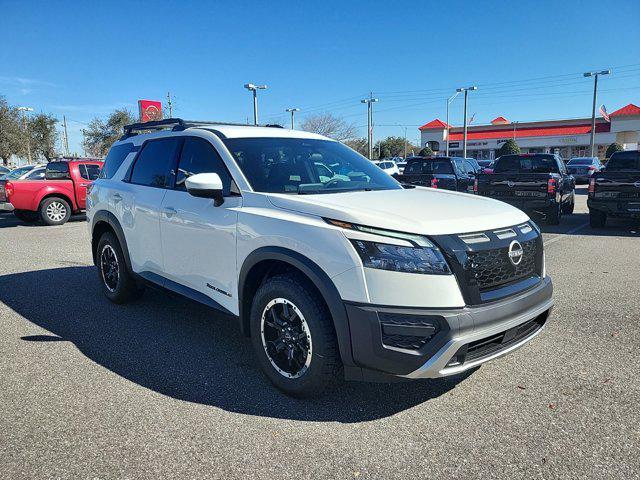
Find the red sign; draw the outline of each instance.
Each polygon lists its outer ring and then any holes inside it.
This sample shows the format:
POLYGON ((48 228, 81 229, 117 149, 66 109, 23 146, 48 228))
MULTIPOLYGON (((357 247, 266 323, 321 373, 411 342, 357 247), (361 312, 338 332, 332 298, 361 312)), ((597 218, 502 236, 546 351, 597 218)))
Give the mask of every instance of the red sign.
POLYGON ((139 112, 139 117, 141 122, 145 122, 159 120, 163 119, 162 110, 162 104, 160 101, 144 100, 138 100, 139 112))

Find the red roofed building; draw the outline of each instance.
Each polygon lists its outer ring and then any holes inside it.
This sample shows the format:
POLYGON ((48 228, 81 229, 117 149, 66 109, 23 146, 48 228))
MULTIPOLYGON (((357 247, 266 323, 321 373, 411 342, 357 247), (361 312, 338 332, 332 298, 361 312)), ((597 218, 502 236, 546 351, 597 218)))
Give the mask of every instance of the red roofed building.
MULTIPOLYGON (((479 159, 493 159, 501 145, 509 139, 515 139, 524 153, 557 153, 566 159, 581 156, 590 156, 591 117, 586 118, 533 122, 511 122, 499 115, 489 125, 469 125, 467 137, 467 155, 479 159)), ((596 117, 595 139, 597 155, 603 159, 607 146, 615 141, 622 144, 625 149, 637 149, 640 135, 640 107, 630 104, 610 113, 610 123, 600 117, 596 117)), ((436 118, 420 127, 422 147, 428 144, 433 148, 437 146, 438 154, 444 155, 447 137, 447 124, 436 118)), ((461 156, 463 148, 463 127, 449 126, 449 153, 453 156, 461 156)))

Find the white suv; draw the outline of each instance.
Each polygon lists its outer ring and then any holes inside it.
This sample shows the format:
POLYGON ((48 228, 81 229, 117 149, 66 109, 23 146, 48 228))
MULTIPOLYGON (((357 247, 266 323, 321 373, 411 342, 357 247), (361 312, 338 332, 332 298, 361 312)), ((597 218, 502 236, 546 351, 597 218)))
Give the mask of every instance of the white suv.
POLYGON ((365 380, 438 377, 459 373, 518 348, 540 332, 552 308, 552 283, 546 275, 540 230, 523 212, 502 202, 461 193, 417 187, 405 187, 347 146, 319 135, 280 128, 206 123, 172 119, 125 127, 125 134, 111 149, 99 179, 93 183, 86 205, 94 259, 106 297, 119 304, 138 297, 147 285, 172 291, 234 316, 244 334, 251 337, 260 366, 275 385, 291 395, 307 395, 321 392, 338 377, 365 380))

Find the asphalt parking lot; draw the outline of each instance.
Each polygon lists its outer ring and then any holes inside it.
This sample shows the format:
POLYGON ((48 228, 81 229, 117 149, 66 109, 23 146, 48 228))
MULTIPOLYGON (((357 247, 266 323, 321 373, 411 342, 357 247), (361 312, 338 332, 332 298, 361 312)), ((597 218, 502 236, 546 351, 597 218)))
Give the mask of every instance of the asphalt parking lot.
POLYGON ((112 305, 102 296, 91 259, 87 229, 82 217, 60 227, 28 226, 7 215, 0 215, 0 471, 3 478, 441 478, 640 478, 640 225, 621 221, 599 231, 588 228, 584 187, 580 189, 575 215, 565 217, 559 227, 545 227, 547 269, 555 283, 555 308, 546 330, 522 349, 462 377, 397 384, 345 383, 325 398, 304 401, 287 398, 272 387, 256 367, 248 339, 243 338, 234 324, 203 307, 149 290, 139 302, 125 306, 112 305))

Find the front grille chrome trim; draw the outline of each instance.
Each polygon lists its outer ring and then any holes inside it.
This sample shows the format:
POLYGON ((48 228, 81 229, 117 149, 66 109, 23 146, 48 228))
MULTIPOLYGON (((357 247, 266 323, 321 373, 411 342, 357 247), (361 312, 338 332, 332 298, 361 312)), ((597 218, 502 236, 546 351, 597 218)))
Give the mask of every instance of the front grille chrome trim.
POLYGON ((516 232, 511 228, 506 228, 508 229, 503 229, 494 231, 493 233, 500 239, 505 239, 512 238, 517 236, 516 232))

